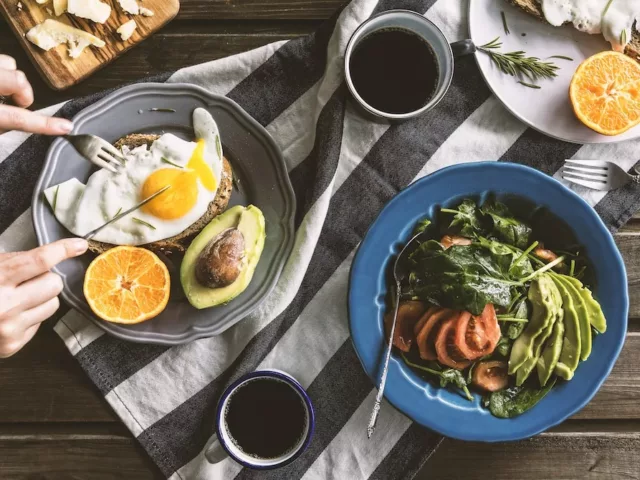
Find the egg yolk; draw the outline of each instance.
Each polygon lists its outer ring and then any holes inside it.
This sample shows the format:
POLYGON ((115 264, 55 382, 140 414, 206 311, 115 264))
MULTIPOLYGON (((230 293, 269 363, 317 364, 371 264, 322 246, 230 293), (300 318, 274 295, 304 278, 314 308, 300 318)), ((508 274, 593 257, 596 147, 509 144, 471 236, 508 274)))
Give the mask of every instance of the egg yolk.
POLYGON ((184 169, 166 168, 157 170, 147 177, 142 187, 142 198, 147 198, 166 186, 172 187, 142 207, 142 211, 164 220, 172 220, 180 218, 187 214, 197 203, 198 193, 197 183, 198 179, 208 191, 215 191, 217 184, 214 174, 210 166, 204 160, 205 144, 204 140, 199 140, 191 158, 184 169))

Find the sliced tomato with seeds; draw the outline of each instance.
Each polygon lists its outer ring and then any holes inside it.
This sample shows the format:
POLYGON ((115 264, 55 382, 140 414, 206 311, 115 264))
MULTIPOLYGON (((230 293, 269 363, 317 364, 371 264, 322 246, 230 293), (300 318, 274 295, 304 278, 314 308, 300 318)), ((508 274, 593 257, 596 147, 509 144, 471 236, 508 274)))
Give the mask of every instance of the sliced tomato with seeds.
POLYGON ((472 379, 472 383, 480 388, 489 392, 494 392, 502 390, 508 386, 508 367, 506 362, 498 361, 487 361, 485 362, 480 362, 473 368, 472 379))
MULTIPOLYGON (((424 313, 427 307, 423 302, 417 301, 401 302, 398 308, 398 312, 396 322, 396 327, 394 334, 393 345, 404 352, 409 352, 414 338, 413 330, 416 323, 424 313)), ((391 330, 394 311, 385 313, 384 320, 387 338, 391 330)))
POLYGON ((455 369, 461 370, 469 366, 471 362, 463 357, 461 353, 455 345, 454 338, 456 325, 461 314, 455 314, 444 321, 435 339, 435 347, 437 355, 437 360, 442 364, 455 369))
POLYGON ((487 304, 483 312, 480 316, 474 316, 467 312, 462 313, 456 326, 454 343, 465 359, 474 360, 490 354, 494 351, 500 338, 501 334, 494 308, 492 304, 487 304))
POLYGON ((414 336, 416 337, 429 319, 434 313, 441 309, 441 307, 433 306, 427 310, 416 324, 415 323, 414 330, 414 336))
POLYGON ((419 351, 420 357, 425 360, 437 360, 437 353, 435 347, 435 340, 443 321, 446 320, 456 313, 452 309, 437 308, 435 312, 430 316, 416 336, 416 341, 419 351))

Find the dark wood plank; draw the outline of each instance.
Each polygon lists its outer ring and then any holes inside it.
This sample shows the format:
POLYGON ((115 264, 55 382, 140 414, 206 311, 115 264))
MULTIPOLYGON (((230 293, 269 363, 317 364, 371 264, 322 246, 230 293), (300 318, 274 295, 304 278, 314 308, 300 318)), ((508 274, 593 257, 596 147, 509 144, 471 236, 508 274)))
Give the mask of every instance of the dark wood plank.
POLYGON ((209 19, 213 20, 230 19, 238 20, 259 19, 326 19, 345 3, 345 0, 181 0, 181 10, 179 14, 179 19, 192 19, 196 20, 209 19))
POLYGON ((640 455, 636 454, 640 446, 640 435, 637 431, 617 432, 579 432, 563 431, 546 433, 529 440, 515 443, 485 444, 445 440, 421 472, 417 475, 416 480, 436 479, 441 480, 475 479, 482 480, 490 478, 496 480, 584 479, 589 478, 604 480, 640 478, 640 455))
POLYGON ((100 425, 92 425, 88 428, 78 428, 74 426, 65 426, 61 428, 52 428, 48 425, 37 425, 36 428, 4 428, 0 425, 0 477, 4 480, 24 480, 29 479, 50 480, 85 479, 98 480, 150 480, 164 478, 144 451, 124 428, 104 428, 100 425))
POLYGON ((80 84, 62 92, 54 92, 45 85, 16 39, 5 24, 0 20, 0 52, 13 56, 17 61, 20 69, 24 70, 33 85, 36 97, 34 108, 40 108, 72 98, 85 95, 120 86, 146 77, 213 60, 246 51, 275 41, 294 38, 312 32, 317 26, 317 22, 298 22, 285 24, 257 22, 245 22, 238 25, 228 24, 194 25, 190 23, 176 22, 128 52, 108 66, 80 84))

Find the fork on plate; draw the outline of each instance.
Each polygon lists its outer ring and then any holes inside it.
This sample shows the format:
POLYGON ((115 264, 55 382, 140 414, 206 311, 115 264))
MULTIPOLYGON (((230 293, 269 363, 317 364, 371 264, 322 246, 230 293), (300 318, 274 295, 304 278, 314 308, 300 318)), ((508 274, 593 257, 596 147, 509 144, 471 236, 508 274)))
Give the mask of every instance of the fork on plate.
POLYGON ((123 166, 126 160, 120 151, 107 141, 97 136, 88 134, 81 134, 79 135, 66 135, 62 137, 71 143, 78 152, 85 158, 100 168, 105 168, 113 173, 117 173, 119 168, 123 166))
POLYGON ((633 182, 640 185, 640 175, 632 175, 616 164, 611 162, 596 160, 565 160, 565 164, 561 170, 561 175, 563 179, 578 185, 597 190, 607 191, 619 188, 633 182))

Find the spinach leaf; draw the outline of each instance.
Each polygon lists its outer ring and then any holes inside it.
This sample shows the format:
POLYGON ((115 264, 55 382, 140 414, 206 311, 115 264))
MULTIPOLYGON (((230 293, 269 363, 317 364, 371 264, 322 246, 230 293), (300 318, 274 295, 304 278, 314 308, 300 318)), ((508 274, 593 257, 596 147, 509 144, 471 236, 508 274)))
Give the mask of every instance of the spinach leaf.
POLYGON ((509 337, 502 336, 498 342, 498 343, 495 350, 500 356, 504 357, 508 357, 512 346, 512 342, 509 337))
POLYGON ((451 209, 441 209, 441 212, 454 214, 454 217, 449 226, 448 231, 466 237, 471 238, 486 233, 486 229, 483 224, 484 224, 481 211, 477 207, 475 202, 470 199, 464 199, 460 205, 455 210, 451 209))
POLYGON ((543 388, 538 389, 527 386, 515 387, 511 387, 507 389, 492 393, 489 398, 489 409, 494 416, 501 418, 512 418, 521 414, 535 406, 551 389, 555 385, 556 379, 554 379, 543 388))
POLYGON ((434 362, 429 362, 427 366, 420 365, 412 362, 402 353, 401 355, 406 364, 411 367, 430 374, 439 377, 439 381, 440 387, 444 388, 450 384, 460 388, 464 393, 467 399, 472 402, 473 398, 467 387, 467 382, 461 372, 461 371, 449 368, 444 369, 438 364, 434 362))
POLYGON ((478 237, 479 244, 488 249, 492 254, 494 260, 499 264, 501 269, 504 274, 515 280, 529 276, 534 270, 530 260, 526 256, 522 257, 522 252, 518 249, 500 242, 482 237, 478 237))
POLYGON ((431 240, 420 245, 410 256, 413 267, 409 277, 411 294, 432 303, 450 308, 470 311, 474 315, 480 315, 487 303, 503 306, 509 306, 519 283, 510 279, 505 267, 507 263, 495 258, 491 251, 477 244, 466 246, 453 246, 446 250, 436 241, 431 240))
POLYGON ((431 225, 432 221, 428 219, 424 219, 419 221, 414 229, 412 236, 414 236, 423 232, 431 225))
POLYGON ((525 249, 530 244, 530 240, 532 233, 532 229, 524 223, 514 218, 506 205, 496 201, 496 202, 487 203, 482 207, 481 212, 491 218, 493 222, 493 228, 490 234, 503 242, 521 249, 525 249))
MULTIPOLYGON (((522 299, 517 305, 514 309, 513 314, 514 318, 529 319, 529 307, 527 303, 526 299, 522 299)), ((526 323, 510 322, 508 327, 507 334, 508 338, 514 340, 518 338, 526 326, 526 323)))

